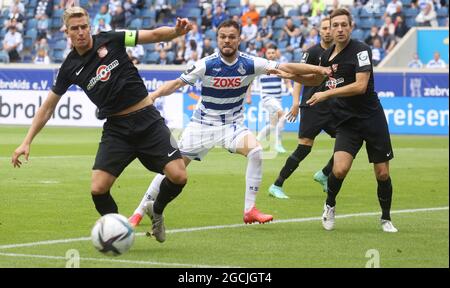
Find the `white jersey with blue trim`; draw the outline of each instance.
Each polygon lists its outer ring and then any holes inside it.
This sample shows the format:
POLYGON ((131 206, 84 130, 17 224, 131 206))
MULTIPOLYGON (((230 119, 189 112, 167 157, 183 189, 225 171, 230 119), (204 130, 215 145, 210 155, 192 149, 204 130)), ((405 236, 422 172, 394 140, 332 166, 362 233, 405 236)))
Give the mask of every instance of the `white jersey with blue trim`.
POLYGON ((190 85, 195 85, 197 80, 201 80, 201 98, 193 114, 191 121, 209 125, 223 125, 243 122, 243 114, 244 108, 243 104, 247 89, 255 78, 266 73, 266 69, 278 67, 278 63, 262 58, 253 56, 240 52, 237 58, 231 63, 226 62, 217 52, 200 60, 186 70, 180 77, 181 80, 190 85))
POLYGON ((282 93, 282 79, 274 75, 262 75, 259 77, 261 93, 260 91, 261 99, 262 101, 266 101, 270 99, 275 99, 281 101, 282 93))

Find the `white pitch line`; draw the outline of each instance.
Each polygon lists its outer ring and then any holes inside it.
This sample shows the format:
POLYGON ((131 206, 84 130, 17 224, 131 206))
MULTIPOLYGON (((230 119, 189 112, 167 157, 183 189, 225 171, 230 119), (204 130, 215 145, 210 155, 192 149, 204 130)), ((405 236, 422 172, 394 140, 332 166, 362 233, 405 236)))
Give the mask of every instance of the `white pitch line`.
MULTIPOLYGON (((230 266, 216 266, 196 264, 178 263, 171 263, 148 261, 131 260, 117 259, 93 258, 88 258, 80 257, 79 260, 82 261, 105 262, 118 263, 145 265, 170 266, 180 267, 199 268, 231 268, 230 266)), ((59 256, 44 255, 28 254, 6 253, 0 252, 0 256, 14 257, 31 258, 49 259, 56 260, 63 260, 67 261, 67 257, 59 256)), ((232 267, 237 268, 239 267, 232 267)))
MULTIPOLYGON (((57 244, 66 243, 78 242, 85 241, 89 241, 92 239, 89 237, 81 237, 77 238, 73 238, 53 240, 25 243, 18 244, 0 245, 0 249, 8 249, 24 247, 32 247, 36 246, 57 244)), ((244 227, 249 224, 231 224, 229 225, 221 225, 209 226, 186 228, 168 230, 165 232, 169 234, 180 233, 213 230, 235 228, 244 227)), ((397 210, 391 211, 391 214, 411 213, 422 212, 427 212, 447 210, 450 208, 446 206, 444 207, 421 208, 415 209, 411 209, 397 210)), ((276 220, 267 224, 271 225, 281 223, 299 223, 304 222, 317 221, 321 220, 321 217, 310 217, 308 218, 299 218, 276 220)), ((336 218, 348 218, 355 217, 376 216, 382 214, 379 212, 368 212, 364 213, 355 213, 351 214, 337 215, 336 218)), ((136 233, 136 236, 144 236, 146 233, 136 233)))

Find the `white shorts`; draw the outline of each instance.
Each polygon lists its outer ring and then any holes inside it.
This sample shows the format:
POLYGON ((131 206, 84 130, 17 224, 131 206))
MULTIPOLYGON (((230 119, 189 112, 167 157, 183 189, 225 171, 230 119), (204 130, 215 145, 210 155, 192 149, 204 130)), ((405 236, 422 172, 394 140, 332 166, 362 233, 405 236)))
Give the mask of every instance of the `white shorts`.
POLYGON ((205 157, 209 150, 215 147, 219 147, 227 149, 230 153, 236 153, 237 145, 242 138, 251 132, 248 128, 243 125, 237 124, 230 124, 218 126, 210 126, 194 122, 190 122, 183 132, 178 145, 182 155, 192 160, 201 160, 205 157))
POLYGON ((263 101, 262 103, 262 107, 271 115, 283 110, 282 105, 280 100, 274 98, 270 98, 268 99, 263 101))

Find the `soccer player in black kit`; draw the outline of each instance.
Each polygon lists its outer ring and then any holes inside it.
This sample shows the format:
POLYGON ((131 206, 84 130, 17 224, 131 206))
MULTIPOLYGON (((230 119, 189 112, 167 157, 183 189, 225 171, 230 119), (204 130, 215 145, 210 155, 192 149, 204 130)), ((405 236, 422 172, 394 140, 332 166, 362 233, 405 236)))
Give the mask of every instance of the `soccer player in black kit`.
MULTIPOLYGON (((299 99, 301 87, 300 83, 296 82, 294 86, 293 101, 292 108, 286 117, 289 121, 293 121, 298 117, 299 107, 301 108, 299 136, 298 145, 295 151, 288 157, 275 182, 269 188, 269 195, 280 199, 289 198, 282 189, 284 182, 297 168, 302 160, 303 161, 311 151, 316 136, 323 130, 334 138, 336 133, 334 121, 329 101, 325 101, 315 106, 310 106, 305 103, 321 86, 304 86, 302 96, 301 104, 299 106, 299 99)), ((330 31, 330 20, 328 16, 321 20, 320 29, 320 43, 311 47, 303 54, 301 62, 306 64, 319 65, 321 56, 324 51, 331 46, 333 40, 330 31)), ((314 175, 314 180, 320 183, 323 187, 323 191, 327 192, 327 178, 331 171, 333 163, 333 158, 333 156, 325 167, 314 175)))
MULTIPOLYGON (((333 74, 325 81, 325 90, 314 93, 306 103, 312 106, 331 98, 335 98, 332 108, 336 123, 336 138, 334 150, 334 158, 332 171, 328 177, 327 188, 327 196, 322 217, 322 225, 327 230, 334 230, 336 197, 340 190, 343 182, 352 165, 353 160, 365 141, 366 149, 370 163, 374 164, 375 176, 378 184, 377 193, 382 212, 381 221, 381 227, 384 232, 398 232, 391 221, 390 213, 392 197, 392 186, 389 171, 389 161, 394 157, 387 123, 382 106, 374 89, 373 68, 371 61, 371 48, 364 43, 351 39, 352 25, 352 18, 347 9, 335 9, 331 15, 331 31, 334 44, 322 54, 320 66, 331 67, 333 74)), ((289 78, 302 83, 310 81, 317 83, 321 79, 305 76, 291 76, 289 78)), ((292 63, 290 66, 282 66, 285 72, 296 74, 297 67, 292 63)))
POLYGON ((146 210, 152 221, 152 233, 159 242, 165 242, 165 230, 162 212, 167 204, 180 194, 187 181, 186 169, 175 141, 159 113, 153 105, 153 101, 135 67, 128 57, 125 47, 139 44, 168 41, 185 34, 192 28, 191 23, 186 19, 177 19, 176 27, 161 27, 154 30, 146 30, 115 32, 106 32, 91 36, 90 21, 88 13, 82 7, 72 7, 65 10, 63 17, 67 35, 72 42, 73 48, 61 66, 56 80, 45 101, 36 113, 31 126, 23 142, 14 152, 11 161, 14 167, 20 167, 22 163, 19 158, 22 154, 28 160, 32 140, 45 125, 52 115, 59 100, 72 84, 79 85, 98 109, 98 118, 108 120, 104 123, 103 131, 92 172, 91 189, 92 199, 99 214, 118 213, 118 208, 110 193, 110 189, 117 178, 136 157, 149 170, 167 175, 160 187, 160 193, 155 201, 150 203, 146 210))

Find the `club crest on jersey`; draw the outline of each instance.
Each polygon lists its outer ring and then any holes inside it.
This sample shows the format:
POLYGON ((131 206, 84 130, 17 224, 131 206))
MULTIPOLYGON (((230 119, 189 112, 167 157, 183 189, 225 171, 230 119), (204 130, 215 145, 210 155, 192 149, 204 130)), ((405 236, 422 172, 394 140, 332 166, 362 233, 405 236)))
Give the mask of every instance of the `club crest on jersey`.
POLYGON ((326 82, 326 86, 331 90, 331 89, 335 89, 338 85, 344 82, 344 78, 339 78, 337 79, 330 77, 329 78, 326 82))
POLYGON ((97 51, 97 53, 100 58, 104 58, 108 53, 108 51, 105 46, 101 46, 97 51))
POLYGON ((246 71, 242 63, 241 62, 237 71, 242 75, 246 74, 246 71))
POLYGON ((97 68, 96 72, 96 76, 95 76, 90 80, 88 85, 87 88, 88 91, 92 89, 98 82, 99 81, 105 82, 109 80, 111 75, 111 71, 120 65, 118 60, 114 60, 113 62, 108 65, 101 65, 97 68))

